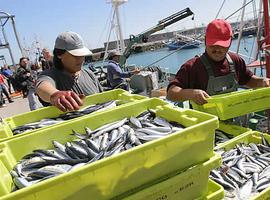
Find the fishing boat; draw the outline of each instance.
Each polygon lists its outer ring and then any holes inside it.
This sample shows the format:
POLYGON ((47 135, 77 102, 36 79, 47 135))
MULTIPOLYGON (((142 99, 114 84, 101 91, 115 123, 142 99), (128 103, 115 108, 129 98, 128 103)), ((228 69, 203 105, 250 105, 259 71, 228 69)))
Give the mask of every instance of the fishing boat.
POLYGON ((188 49, 199 48, 199 46, 203 43, 197 40, 193 41, 183 41, 175 40, 177 41, 174 41, 166 43, 165 44, 167 48, 168 46, 169 50, 175 50, 180 48, 183 49, 188 49))
MULTIPOLYGON (((242 33, 243 38, 245 36, 256 36, 257 32, 257 27, 255 26, 250 26, 252 27, 243 28, 242 33)), ((239 30, 235 30, 235 33, 233 34, 234 38, 238 37, 240 31, 239 30)))
POLYGON ((182 35, 177 34, 177 36, 174 40, 167 42, 164 43, 167 48, 168 46, 169 50, 175 50, 180 48, 183 49, 188 49, 199 48, 202 43, 201 41, 195 39, 182 35))

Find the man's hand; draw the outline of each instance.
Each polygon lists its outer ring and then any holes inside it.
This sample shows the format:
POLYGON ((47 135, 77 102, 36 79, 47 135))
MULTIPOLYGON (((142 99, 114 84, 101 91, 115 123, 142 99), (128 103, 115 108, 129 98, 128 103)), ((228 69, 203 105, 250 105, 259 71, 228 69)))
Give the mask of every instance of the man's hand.
POLYGON ((266 78, 262 79, 262 86, 260 87, 269 87, 270 85, 270 79, 269 78, 266 78))
POLYGON ((195 103, 199 105, 203 105, 203 104, 207 103, 207 99, 205 99, 210 97, 205 91, 198 89, 194 89, 191 94, 191 100, 195 102, 195 103))
POLYGON ((137 68, 132 71, 131 72, 132 74, 136 74, 140 73, 140 69, 138 68, 137 68))
POLYGON ((253 75, 246 85, 247 87, 252 88, 268 87, 270 86, 270 79, 268 78, 258 77, 254 75, 253 75))
POLYGON ((63 112, 68 111, 78 110, 80 108, 78 107, 83 105, 83 101, 82 100, 85 96, 82 94, 78 95, 72 91, 57 91, 51 95, 50 99, 50 103, 54 106, 63 111, 63 112))

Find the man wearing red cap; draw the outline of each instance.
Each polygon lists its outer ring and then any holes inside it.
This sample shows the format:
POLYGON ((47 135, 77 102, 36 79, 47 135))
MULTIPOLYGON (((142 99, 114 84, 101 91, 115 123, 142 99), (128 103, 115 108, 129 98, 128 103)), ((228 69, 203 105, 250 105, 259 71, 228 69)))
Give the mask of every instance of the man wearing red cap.
POLYGON ((229 23, 224 20, 217 19, 209 23, 206 29, 206 33, 205 42, 206 46, 205 53, 201 56, 192 58, 182 65, 180 69, 177 73, 175 79, 171 81, 167 88, 168 93, 167 98, 173 101, 180 101, 191 100, 200 105, 207 103, 207 98, 211 95, 221 94, 237 90, 238 85, 245 85, 250 88, 265 87, 269 87, 269 79, 255 76, 252 72, 247 69, 245 62, 241 57, 234 53, 228 52, 232 39, 232 29, 229 23))

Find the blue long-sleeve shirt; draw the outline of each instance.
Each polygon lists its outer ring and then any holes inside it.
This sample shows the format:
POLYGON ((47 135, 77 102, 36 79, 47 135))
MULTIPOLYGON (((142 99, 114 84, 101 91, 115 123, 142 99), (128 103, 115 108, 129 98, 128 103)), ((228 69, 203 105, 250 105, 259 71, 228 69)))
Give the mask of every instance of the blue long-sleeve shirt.
POLYGON ((124 81, 124 78, 128 78, 132 75, 131 74, 130 72, 123 72, 119 64, 112 60, 110 60, 107 66, 107 79, 111 86, 112 87, 114 87, 118 85, 124 81))
POLYGON ((6 77, 8 78, 12 76, 13 75, 13 71, 9 69, 4 69, 6 70, 3 70, 2 74, 6 77))

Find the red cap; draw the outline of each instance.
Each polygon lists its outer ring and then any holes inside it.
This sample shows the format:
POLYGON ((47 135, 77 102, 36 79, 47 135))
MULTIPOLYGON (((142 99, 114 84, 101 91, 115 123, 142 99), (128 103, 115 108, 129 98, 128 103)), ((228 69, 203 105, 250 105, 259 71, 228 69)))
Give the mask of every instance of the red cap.
POLYGON ((219 46, 225 47, 229 47, 231 43, 232 35, 232 30, 231 26, 227 21, 220 19, 216 19, 211 22, 208 25, 206 29, 206 46, 218 45, 219 46))

